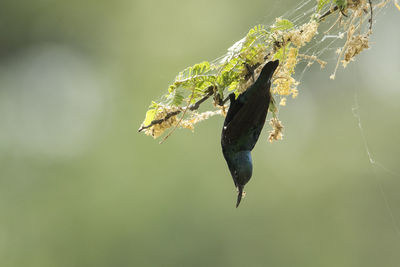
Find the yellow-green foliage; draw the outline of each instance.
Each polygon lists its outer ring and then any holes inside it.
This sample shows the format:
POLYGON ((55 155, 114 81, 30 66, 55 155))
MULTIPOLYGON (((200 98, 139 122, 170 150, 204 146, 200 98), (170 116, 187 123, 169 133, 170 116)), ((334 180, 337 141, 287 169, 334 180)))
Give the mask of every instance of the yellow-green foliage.
MULTIPOLYGON (((212 62, 205 61, 187 68, 178 74, 173 82, 168 88, 168 93, 163 96, 161 102, 152 102, 140 130, 156 138, 172 127, 182 127, 192 129, 194 124, 216 114, 225 114, 226 107, 223 101, 232 91, 237 96, 246 90, 258 76, 264 64, 272 59, 279 59, 280 63, 274 75, 272 89, 273 97, 279 97, 281 106, 286 105, 287 96, 294 98, 298 95, 297 87, 299 83, 294 77, 296 67, 299 61, 306 59, 309 65, 317 61, 323 68, 326 63, 314 55, 302 54, 302 49, 317 35, 320 24, 324 22, 325 17, 335 12, 339 17, 335 23, 329 22, 334 26, 341 20, 340 26, 347 35, 347 41, 339 51, 338 63, 334 72, 341 61, 345 67, 359 53, 368 46, 368 42, 371 31, 372 22, 366 22, 366 17, 362 15, 373 9, 368 0, 319 0, 314 13, 306 23, 298 25, 287 19, 277 18, 274 24, 268 27, 264 25, 258 25, 249 30, 246 36, 231 46, 223 58, 212 62), (213 99, 214 109, 205 113, 197 113, 198 106, 208 99, 213 99), (356 35, 356 29, 359 33, 365 22, 370 24, 370 30, 366 33, 356 35), (181 119, 176 118, 180 113, 181 119)), ((275 130, 283 128, 276 116, 278 111, 273 98, 270 110, 276 120, 272 124, 275 130)), ((374 8, 382 8, 389 0, 384 0, 374 8)), ((274 134, 273 141, 281 138, 278 130, 274 134)))

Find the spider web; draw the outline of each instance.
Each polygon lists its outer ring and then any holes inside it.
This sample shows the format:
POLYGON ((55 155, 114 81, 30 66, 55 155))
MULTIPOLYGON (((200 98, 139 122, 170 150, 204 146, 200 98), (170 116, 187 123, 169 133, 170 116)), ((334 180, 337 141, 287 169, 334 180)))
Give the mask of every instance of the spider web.
POLYGON ((383 183, 378 174, 378 169, 380 169, 394 177, 398 178, 400 177, 398 174, 391 170, 381 163, 375 160, 375 158, 371 150, 368 140, 367 140, 360 113, 360 108, 358 98, 358 93, 357 88, 355 88, 354 95, 354 103, 352 109, 353 116, 356 120, 360 133, 363 145, 368 158, 371 169, 373 172, 376 184, 379 189, 381 195, 389 216, 395 232, 396 232, 398 238, 400 238, 400 227, 398 222, 395 217, 391 203, 383 183))
MULTIPOLYGON (((347 29, 341 26, 348 18, 338 10, 325 17, 325 23, 318 28, 318 34, 314 37, 312 41, 300 49, 300 53, 306 56, 299 60, 295 70, 295 80, 301 84, 304 78, 314 63, 321 64, 321 68, 324 66, 314 58, 326 63, 331 79, 334 79, 338 70, 342 67, 347 67, 343 62, 343 53, 346 47, 349 27, 347 29)), ((392 204, 379 175, 378 171, 381 170, 393 177, 400 178, 399 174, 391 170, 375 159, 371 149, 364 130, 360 113, 360 107, 358 99, 358 92, 356 88, 354 90, 354 102, 351 108, 352 114, 356 120, 356 124, 359 130, 362 142, 376 185, 378 188, 394 231, 400 241, 400 224, 397 220, 393 211, 392 204)), ((379 17, 387 8, 391 0, 366 1, 371 4, 370 10, 366 10, 362 16, 355 19, 352 23, 358 25, 356 30, 358 34, 366 33, 373 30, 373 26, 379 17)), ((310 17, 316 14, 316 0, 304 0, 299 2, 296 6, 283 14, 280 18, 287 19, 297 26, 305 24, 310 21, 310 17)), ((224 61, 233 55, 232 50, 239 43, 245 39, 237 41, 226 53, 210 62, 213 63, 219 63, 224 61)), ((322 9, 319 13, 324 14, 328 12, 333 6, 332 5, 322 9)), ((267 27, 272 26, 274 22, 268 21, 263 24, 267 27)), ((275 98, 282 98, 282 96, 274 95, 275 98)), ((360 2, 361 0, 353 2, 360 2)))
MULTIPOLYGON (((375 24, 376 20, 380 13, 386 9, 388 3, 392 0, 380 0, 378 1, 371 1, 372 14, 366 10, 364 15, 353 20, 345 22, 347 18, 338 11, 332 13, 325 18, 323 22, 319 25, 318 32, 311 42, 300 48, 300 52, 303 58, 299 58, 296 68, 296 73, 295 77, 297 82, 301 83, 304 76, 314 63, 321 64, 322 69, 326 65, 331 74, 330 78, 334 79, 337 71, 341 66, 343 62, 343 54, 346 48, 346 38, 350 27, 344 28, 342 24, 353 24, 357 26, 356 33, 359 34, 368 32, 368 28, 375 24), (372 19, 371 23, 367 22, 370 19, 372 19)), ((317 5, 315 0, 304 0, 299 2, 296 6, 283 14, 280 18, 287 19, 297 26, 304 25, 311 20, 309 19, 316 14, 317 5)), ((225 61, 234 54, 233 50, 237 44, 244 40, 244 38, 237 42, 230 48, 226 54, 215 59, 210 62, 216 64, 225 61)), ((334 5, 328 5, 318 12, 325 15, 334 5)), ((270 21, 263 24, 268 28, 275 23, 270 21)), ((274 97, 282 98, 278 94, 274 97)))
MULTIPOLYGON (((365 35, 369 37, 376 21, 379 16, 387 7, 391 0, 378 0, 374 1, 360 0, 351 1, 365 4, 363 9, 358 16, 351 16, 354 11, 350 11, 345 15, 346 11, 341 12, 338 10, 332 12, 333 5, 324 7, 318 14, 327 14, 331 9, 331 14, 326 16, 323 23, 318 27, 318 32, 309 43, 302 47, 299 51, 301 55, 296 66, 294 78, 301 84, 306 74, 315 63, 320 64, 322 68, 321 62, 326 62, 329 73, 331 73, 331 79, 335 77, 337 70, 346 65, 352 60, 353 56, 344 63, 344 53, 348 44, 348 40, 355 35, 365 35), (354 25, 354 35, 349 34, 352 25, 354 25), (343 26, 347 23, 347 27, 343 26)), ((359 130, 366 155, 368 156, 368 161, 381 195, 396 234, 400 239, 400 226, 394 214, 390 199, 378 174, 378 170, 382 170, 387 173, 396 178, 400 176, 396 173, 387 168, 376 160, 371 150, 363 127, 358 100, 358 92, 355 90, 352 112, 359 130)), ((297 6, 284 13, 280 18, 289 20, 297 27, 307 24, 312 16, 316 14, 317 5, 315 0, 303 0, 297 4, 297 6)), ((235 46, 245 39, 244 38, 237 42, 228 50, 226 54, 212 61, 216 65, 226 61, 234 55, 235 46)), ((274 24, 274 22, 264 23, 267 28, 274 24)), ((168 137, 176 128, 180 122, 178 122, 175 127, 166 137, 168 137)), ((205 119, 218 113, 210 113, 205 119)), ((181 120, 182 120, 189 106, 187 106, 181 120)), ((275 95, 274 98, 283 98, 279 95, 275 95)))
MULTIPOLYGON (((395 178, 400 178, 399 174, 391 170, 381 163, 377 161, 372 151, 364 129, 360 112, 361 109, 359 103, 358 89, 354 87, 354 101, 351 110, 359 130, 362 142, 374 179, 374 181, 380 193, 383 203, 386 208, 387 213, 397 237, 400 239, 400 225, 394 214, 391 201, 386 191, 382 180, 379 174, 379 170, 384 172, 395 178)), ((313 41, 303 49, 302 53, 306 55, 313 56, 327 62, 328 67, 332 66, 332 63, 336 64, 336 68, 331 68, 332 73, 331 78, 334 78, 336 71, 339 66, 340 60, 338 51, 343 48, 346 41, 346 33, 342 27, 334 26, 329 29, 319 27, 319 34, 315 36, 313 41)), ((292 10, 286 12, 282 17, 291 21, 296 25, 301 25, 307 22, 310 16, 314 13, 316 8, 314 0, 306 0, 301 2, 292 10)), ((296 81, 302 82, 307 72, 311 67, 313 62, 304 60, 305 64, 299 64, 296 68, 296 81)), ((375 23, 380 14, 386 10, 387 6, 380 8, 373 8, 372 27, 375 23)), ((330 15, 327 25, 335 24, 335 19, 340 24, 339 12, 330 15)), ((367 31, 368 23, 359 29, 360 32, 367 31)), ((372 5, 383 3, 382 1, 372 1, 372 5)), ((360 18, 361 21, 367 19, 372 14, 366 14, 365 18, 360 18)))

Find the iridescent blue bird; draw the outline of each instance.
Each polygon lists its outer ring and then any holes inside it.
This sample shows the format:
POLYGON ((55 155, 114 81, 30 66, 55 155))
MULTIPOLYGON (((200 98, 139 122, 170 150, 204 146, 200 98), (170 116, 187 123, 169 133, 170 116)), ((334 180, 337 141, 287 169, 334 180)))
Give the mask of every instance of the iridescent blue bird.
POLYGON ((270 89, 272 76, 279 64, 279 60, 267 62, 262 69, 260 74, 256 81, 243 93, 236 99, 233 93, 229 95, 230 105, 227 115, 225 119, 221 138, 221 142, 223 154, 228 166, 235 185, 238 191, 236 207, 238 207, 241 201, 244 187, 251 177, 253 168, 252 163, 251 153, 258 139, 265 122, 271 98, 270 89))

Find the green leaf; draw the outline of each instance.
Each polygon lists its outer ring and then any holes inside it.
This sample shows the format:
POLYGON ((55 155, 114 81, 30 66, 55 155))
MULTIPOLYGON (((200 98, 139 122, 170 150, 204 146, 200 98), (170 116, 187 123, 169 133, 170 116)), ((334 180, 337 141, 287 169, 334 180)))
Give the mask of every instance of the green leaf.
POLYGON ((151 124, 151 123, 154 119, 156 115, 157 111, 156 109, 149 109, 146 113, 145 119, 143 123, 144 126, 147 126, 151 124))
POLYGON ((223 88, 219 87, 218 88, 218 93, 221 99, 224 99, 224 92, 223 88))
POLYGON ((331 2, 331 0, 320 0, 318 1, 317 12, 322 11, 320 10, 324 8, 324 6, 325 6, 331 2))
POLYGON ((284 55, 286 56, 287 56, 287 52, 289 48, 290 44, 287 44, 286 47, 282 47, 275 53, 274 57, 275 61, 277 59, 282 62, 284 61, 284 55), (285 54, 286 52, 286 55, 285 54))
POLYGON ((192 66, 192 75, 199 75, 206 72, 210 70, 210 63, 206 61, 200 63, 198 64, 194 64, 196 65, 192 66))
POLYGON ((228 88, 228 91, 232 91, 236 89, 239 83, 238 81, 235 81, 231 83, 228 88))
POLYGON ((239 74, 233 71, 225 71, 221 73, 221 75, 217 78, 217 82, 220 88, 226 88, 231 85, 230 84, 238 79, 239 75, 239 74))
POLYGON ((294 24, 290 21, 286 19, 277 19, 274 25, 271 26, 271 31, 274 32, 279 30, 281 31, 290 29, 294 27, 294 24))
POLYGON ((176 91, 175 92, 172 97, 171 101, 171 105, 178 106, 180 106, 181 105, 184 98, 184 95, 183 97, 182 92, 176 91))
POLYGON ((260 25, 257 25, 251 29, 249 31, 247 35, 246 34, 247 39, 251 39, 257 37, 257 35, 260 35, 268 33, 266 30, 264 25, 258 24, 260 25))
POLYGON ((173 84, 169 86, 168 91, 170 94, 176 90, 176 86, 177 85, 173 84))
POLYGON ((275 118, 277 111, 278 113, 278 108, 276 106, 274 98, 271 98, 271 100, 269 104, 269 112, 271 112, 275 118))
POLYGON ((334 0, 334 1, 336 4, 340 9, 341 10, 343 10, 347 8, 347 0, 334 0))
POLYGON ((159 104, 157 102, 153 101, 152 100, 151 106, 150 104, 149 109, 156 109, 157 108, 159 104))
POLYGON ((204 74, 211 70, 211 66, 209 62, 207 61, 203 61, 205 62, 202 62, 186 68, 186 69, 179 73, 179 74, 176 78, 176 80, 181 80, 200 75, 204 74))

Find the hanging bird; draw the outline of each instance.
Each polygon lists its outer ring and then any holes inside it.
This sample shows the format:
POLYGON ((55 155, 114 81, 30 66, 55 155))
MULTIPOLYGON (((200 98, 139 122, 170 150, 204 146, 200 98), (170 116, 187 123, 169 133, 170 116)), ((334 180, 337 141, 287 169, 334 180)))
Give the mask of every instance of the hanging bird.
POLYGON ((270 89, 272 76, 279 64, 278 60, 268 62, 263 68, 257 80, 243 93, 236 99, 233 93, 229 94, 230 106, 224 122, 221 139, 222 151, 232 176, 233 180, 238 192, 236 207, 240 205, 244 187, 250 179, 252 175, 252 162, 251 153, 259 137, 261 131, 265 123, 267 113, 271 99, 270 89))

